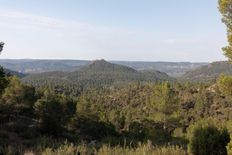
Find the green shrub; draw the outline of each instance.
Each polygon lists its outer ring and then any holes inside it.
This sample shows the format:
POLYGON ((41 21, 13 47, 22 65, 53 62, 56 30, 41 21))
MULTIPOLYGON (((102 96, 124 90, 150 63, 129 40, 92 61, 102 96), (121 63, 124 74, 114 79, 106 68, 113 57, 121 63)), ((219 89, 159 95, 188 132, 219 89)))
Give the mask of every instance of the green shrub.
POLYGON ((191 154, 198 155, 227 155, 227 152, 226 147, 229 141, 230 141, 230 137, 228 132, 226 128, 221 129, 210 123, 209 124, 205 123, 207 124, 195 124, 193 127, 189 140, 189 151, 191 154))
POLYGON ((79 114, 81 115, 76 115, 76 117, 72 119, 72 120, 69 125, 70 130, 74 132, 75 134, 79 134, 81 139, 89 141, 94 140, 99 140, 103 139, 107 137, 113 137, 118 135, 116 131, 115 132, 115 128, 112 124, 103 122, 98 120, 97 116, 91 115, 83 115, 79 114))
POLYGON ((76 105, 73 100, 71 100, 64 96, 60 96, 56 94, 52 91, 50 90, 46 90, 41 98, 37 100, 34 106, 35 113, 37 117, 38 123, 38 125, 42 133, 50 135, 55 136, 61 135, 63 129, 67 123, 72 117, 75 113, 76 109, 75 110, 76 105))

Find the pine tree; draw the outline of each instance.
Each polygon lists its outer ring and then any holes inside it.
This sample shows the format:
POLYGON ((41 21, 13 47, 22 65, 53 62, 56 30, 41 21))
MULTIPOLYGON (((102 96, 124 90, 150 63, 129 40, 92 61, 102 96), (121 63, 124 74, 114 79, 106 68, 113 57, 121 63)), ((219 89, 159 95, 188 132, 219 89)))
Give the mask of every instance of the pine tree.
POLYGON ((227 27, 227 35, 228 45, 225 47, 223 49, 225 56, 229 58, 230 61, 232 61, 232 0, 219 0, 219 9, 221 13, 223 18, 222 17, 223 24, 224 22, 227 27))

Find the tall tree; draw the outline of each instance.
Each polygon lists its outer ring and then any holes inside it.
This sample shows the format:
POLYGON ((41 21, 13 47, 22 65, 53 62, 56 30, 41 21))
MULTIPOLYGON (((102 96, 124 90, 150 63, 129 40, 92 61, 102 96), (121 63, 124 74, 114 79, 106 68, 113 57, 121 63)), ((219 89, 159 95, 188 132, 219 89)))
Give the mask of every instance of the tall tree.
POLYGON ((221 75, 218 79, 217 82, 217 86, 218 84, 219 89, 222 93, 224 95, 227 97, 228 97, 232 99, 232 90, 231 85, 232 87, 232 76, 221 75))
POLYGON ((225 47, 223 49, 225 56, 229 58, 230 61, 232 61, 232 0, 219 0, 219 9, 223 17, 223 19, 222 17, 223 24, 224 22, 227 27, 227 35, 228 45, 225 47))
POLYGON ((174 125, 176 122, 174 121, 176 117, 175 114, 176 111, 177 113, 178 106, 178 102, 179 100, 177 92, 174 89, 168 82, 163 82, 165 83, 158 84, 155 86, 154 91, 152 98, 153 105, 155 110, 160 113, 160 118, 163 123, 163 128, 165 131, 172 132, 172 129, 174 125))

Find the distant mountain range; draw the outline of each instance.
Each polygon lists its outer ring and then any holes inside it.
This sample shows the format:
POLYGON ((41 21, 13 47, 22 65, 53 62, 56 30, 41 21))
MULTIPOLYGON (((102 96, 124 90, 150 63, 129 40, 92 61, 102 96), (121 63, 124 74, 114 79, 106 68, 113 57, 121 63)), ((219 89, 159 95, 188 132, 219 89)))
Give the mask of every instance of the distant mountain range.
POLYGON ((19 60, 7 59, 0 59, 0 63, 5 69, 7 73, 21 77, 25 77, 23 80, 29 83, 36 84, 40 83, 57 82, 66 83, 71 81, 71 83, 75 82, 79 83, 106 84, 110 84, 125 81, 123 82, 140 81, 150 81, 150 82, 166 80, 172 80, 177 79, 181 81, 198 82, 206 82, 214 80, 221 74, 232 75, 232 64, 226 61, 215 62, 211 63, 201 63, 179 62, 154 62, 112 61, 108 62, 104 60, 89 61, 85 60, 39 60, 23 59, 19 60), (29 74, 26 78, 26 74, 29 74))
POLYGON ((204 82, 206 82, 214 80, 220 76, 222 74, 228 75, 232 75, 232 64, 226 61, 222 61, 218 62, 214 62, 204 66, 198 68, 194 70, 190 71, 183 75, 180 79, 186 81, 204 82))
POLYGON ((60 85, 72 87, 78 87, 83 88, 81 87, 96 86, 104 86, 121 85, 126 83, 135 82, 151 82, 164 81, 168 80, 170 81, 175 80, 165 73, 158 71, 138 71, 132 68, 125 66, 110 63, 104 60, 98 60, 89 63, 76 71, 70 72, 59 71, 34 74, 29 75, 22 79, 24 82, 36 86, 56 85, 60 85))
POLYGON ((80 67, 85 65, 89 63, 89 61, 79 60, 44 60, 26 59, 0 59, 0 65, 11 70, 12 70, 23 73, 38 73, 56 71, 71 71, 78 70, 80 67))
POLYGON ((123 65, 131 67, 137 70, 156 70, 167 73, 170 76, 175 77, 179 77, 183 75, 187 72, 195 69, 202 66, 209 64, 210 63, 201 63, 183 62, 150 62, 132 61, 113 61, 114 63, 123 65))
MULTIPOLYGON (((61 71, 70 72, 79 70, 82 67, 90 63, 91 63, 91 61, 83 60, 44 60, 24 59, 0 59, 0 65, 11 70, 17 71, 17 72, 29 74, 34 73, 39 73, 57 71, 61 71)), ((159 71, 164 72, 173 77, 179 77, 189 71, 208 64, 209 63, 201 63, 179 62, 153 62, 131 61, 109 61, 109 62, 130 67, 136 70, 140 70, 159 71)))

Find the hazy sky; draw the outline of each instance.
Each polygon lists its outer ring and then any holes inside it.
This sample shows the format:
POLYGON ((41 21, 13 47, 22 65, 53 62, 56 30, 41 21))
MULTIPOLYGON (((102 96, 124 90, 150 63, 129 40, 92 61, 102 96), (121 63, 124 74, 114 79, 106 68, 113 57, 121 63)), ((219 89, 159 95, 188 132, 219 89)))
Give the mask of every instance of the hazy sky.
POLYGON ((221 22, 220 15, 217 8, 217 0, 0 0, 0 41, 4 41, 6 45, 1 58, 12 58, 67 59, 98 59, 103 58, 109 60, 135 60, 158 61, 212 61, 225 59, 220 49, 226 45, 226 34, 225 27, 221 22))

